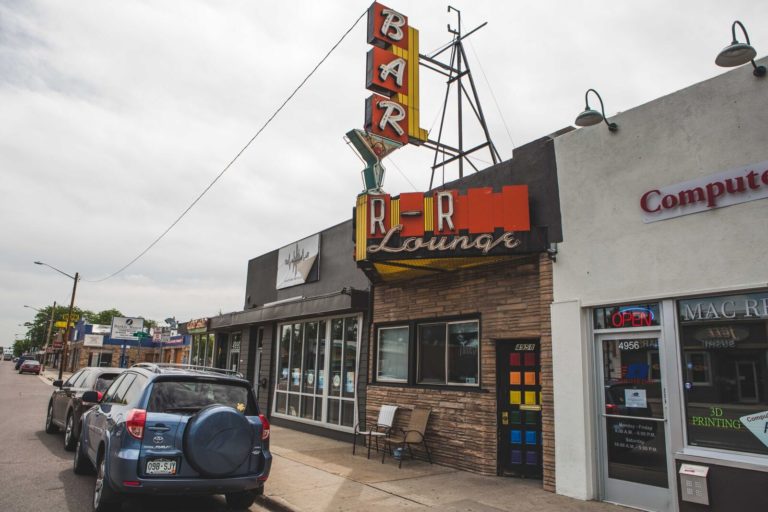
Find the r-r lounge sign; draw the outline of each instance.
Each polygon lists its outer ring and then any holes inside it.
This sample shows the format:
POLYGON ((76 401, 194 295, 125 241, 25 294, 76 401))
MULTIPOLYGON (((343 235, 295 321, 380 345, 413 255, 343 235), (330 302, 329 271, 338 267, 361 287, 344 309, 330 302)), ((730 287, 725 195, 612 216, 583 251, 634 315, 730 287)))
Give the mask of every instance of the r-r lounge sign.
POLYGON ((396 197, 377 194, 363 194, 358 197, 356 212, 356 261, 377 261, 408 258, 437 258, 507 254, 518 248, 522 243, 517 233, 530 231, 528 189, 526 185, 503 186, 500 191, 495 192, 490 188, 472 188, 463 193, 457 190, 443 190, 426 193, 404 193, 396 197))

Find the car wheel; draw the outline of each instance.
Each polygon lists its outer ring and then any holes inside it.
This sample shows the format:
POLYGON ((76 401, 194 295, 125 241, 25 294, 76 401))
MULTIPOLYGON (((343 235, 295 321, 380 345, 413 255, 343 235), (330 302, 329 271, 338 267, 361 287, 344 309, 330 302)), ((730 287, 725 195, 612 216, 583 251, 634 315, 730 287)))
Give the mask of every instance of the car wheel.
POLYGON ((93 469, 85 454, 83 452, 83 448, 80 440, 78 439, 75 451, 74 462, 73 470, 75 474, 83 475, 92 473, 93 469))
POLYGON ((49 434, 57 433, 58 429, 53 423, 52 418, 52 402, 50 402, 48 406, 45 424, 45 432, 49 434))
POLYGON ((64 439, 64 446, 65 450, 70 451, 74 451, 77 440, 77 436, 75 430, 73 414, 70 412, 67 416, 64 439))
POLYGON ((119 497, 110 487, 105 477, 106 473, 106 456, 104 453, 99 460, 94 490, 93 503, 93 512, 110 512, 119 510, 120 506, 119 497))
POLYGON ((255 497, 252 492, 246 491, 247 492, 229 493, 225 495, 226 501, 229 508, 236 510, 246 510, 254 503, 255 497))

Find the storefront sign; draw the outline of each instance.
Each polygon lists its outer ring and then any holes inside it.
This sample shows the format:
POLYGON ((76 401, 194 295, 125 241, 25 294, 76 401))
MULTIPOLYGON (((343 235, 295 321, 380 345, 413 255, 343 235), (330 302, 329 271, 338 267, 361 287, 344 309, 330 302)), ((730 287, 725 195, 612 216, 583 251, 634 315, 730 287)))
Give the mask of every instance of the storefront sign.
POLYGON ((418 31, 409 25, 407 16, 374 1, 368 11, 367 41, 374 47, 367 53, 366 78, 366 88, 375 93, 366 100, 365 113, 365 131, 403 144, 412 143, 420 144, 427 140, 427 132, 419 127, 419 40, 418 31))
POLYGON ((643 223, 650 223, 746 202, 768 198, 768 160, 758 163, 736 168, 706 177, 647 191, 640 197, 640 207, 643 213, 643 223))
POLYGON ((186 329, 187 327, 187 332, 192 333, 202 333, 207 331, 208 325, 208 318, 202 318, 190 320, 187 324, 186 329))
POLYGON ((104 335, 85 334, 83 345, 89 347, 102 347, 103 343, 104 335))
POLYGON ((754 414, 747 415, 740 418, 741 423, 765 445, 768 446, 768 410, 754 414))
POLYGON ((364 194, 359 197, 356 221, 357 241, 356 260, 393 259, 407 257, 439 257, 476 256, 510 253, 522 244, 517 233, 530 231, 530 224, 527 185, 504 186, 500 192, 495 192, 490 188, 473 188, 462 194, 457 190, 445 190, 429 193, 405 193, 393 198, 388 195, 364 194))
POLYGON ((320 234, 315 235, 281 248, 278 252, 278 263, 276 285, 276 289, 282 289, 318 280, 319 276, 319 267, 318 260, 320 245, 320 234))
POLYGON ((143 330, 144 320, 141 318, 113 317, 111 329, 111 339, 132 340, 138 340, 134 333, 143 330))
POLYGON ((94 334, 110 334, 111 332, 111 326, 109 325, 93 324, 91 327, 91 333, 94 334))
POLYGON ((650 304, 639 304, 598 308, 594 309, 595 329, 616 329, 646 327, 656 326, 660 325, 659 320, 659 308, 657 303, 650 304))
POLYGON ((748 294, 729 296, 712 297, 679 301, 680 321, 687 322, 717 320, 750 319, 768 319, 768 293, 748 294))

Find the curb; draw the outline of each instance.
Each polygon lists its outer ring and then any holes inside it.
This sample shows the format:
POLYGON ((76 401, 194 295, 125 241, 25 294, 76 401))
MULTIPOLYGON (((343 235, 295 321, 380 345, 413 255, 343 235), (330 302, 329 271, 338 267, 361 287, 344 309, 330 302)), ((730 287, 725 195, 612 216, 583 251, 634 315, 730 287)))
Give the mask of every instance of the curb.
POLYGON ((256 497, 256 503, 274 512, 300 512, 299 510, 292 507, 282 498, 275 496, 260 495, 256 497))

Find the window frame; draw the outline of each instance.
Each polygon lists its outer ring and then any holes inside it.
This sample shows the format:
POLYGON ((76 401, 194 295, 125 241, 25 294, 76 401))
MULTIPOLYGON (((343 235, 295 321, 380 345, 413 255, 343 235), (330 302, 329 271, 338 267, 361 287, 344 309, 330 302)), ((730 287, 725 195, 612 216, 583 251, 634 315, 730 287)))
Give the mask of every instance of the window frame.
POLYGON ((372 377, 372 383, 388 386, 401 386, 435 389, 454 389, 464 391, 482 391, 482 339, 482 318, 480 314, 471 314, 456 316, 421 318, 404 321, 383 322, 374 325, 375 341, 375 364, 376 371, 372 377), (474 322, 477 326, 478 351, 477 356, 477 375, 475 383, 462 383, 449 381, 450 372, 448 367, 449 325, 467 323, 474 322), (383 329, 403 327, 407 326, 409 330, 407 358, 408 377, 406 381, 395 381, 378 378, 380 337, 379 332, 383 329), (419 382, 419 350, 418 329, 423 325, 444 324, 445 328, 444 360, 445 378, 444 383, 426 382, 419 382))
POLYGON ((376 329, 377 336, 376 341, 376 368, 375 379, 377 382, 398 383, 408 383, 409 371, 410 347, 411 329, 409 324, 402 324, 398 325, 384 326, 376 329), (404 379, 390 378, 382 378, 380 375, 381 349, 381 332, 387 330, 395 330, 397 329, 406 329, 406 340, 405 344, 406 364, 406 376, 404 379))

